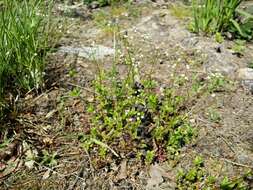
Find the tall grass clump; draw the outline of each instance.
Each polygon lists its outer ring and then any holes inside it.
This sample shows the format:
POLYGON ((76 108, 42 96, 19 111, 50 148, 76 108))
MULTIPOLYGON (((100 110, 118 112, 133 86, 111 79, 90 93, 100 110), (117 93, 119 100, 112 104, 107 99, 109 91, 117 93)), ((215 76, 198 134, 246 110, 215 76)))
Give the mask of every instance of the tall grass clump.
POLYGON ((50 9, 48 4, 41 0, 30 0, 18 1, 2 0, 0 8, 0 101, 1 103, 0 108, 3 109, 1 105, 5 102, 7 92, 10 93, 24 92, 33 89, 38 89, 42 83, 45 66, 45 62, 46 52, 48 51, 50 36, 50 9))
POLYGON ((236 10, 242 2, 244 0, 193 0, 192 3, 193 11, 193 15, 194 21, 192 26, 192 30, 197 33, 201 32, 208 33, 212 33, 219 32, 228 31, 231 25, 233 20, 235 19, 236 11, 236 10))

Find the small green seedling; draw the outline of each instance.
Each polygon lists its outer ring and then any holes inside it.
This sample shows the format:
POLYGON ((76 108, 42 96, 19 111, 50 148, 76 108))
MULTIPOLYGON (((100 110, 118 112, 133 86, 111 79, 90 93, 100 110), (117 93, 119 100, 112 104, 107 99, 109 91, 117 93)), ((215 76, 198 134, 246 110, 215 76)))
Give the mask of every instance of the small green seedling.
POLYGON ((42 151, 43 155, 42 159, 41 164, 44 165, 51 167, 56 166, 57 164, 57 160, 56 160, 58 155, 57 152, 49 153, 48 151, 44 150, 42 151))
POLYGON ((145 163, 148 165, 152 163, 155 157, 155 151, 150 151, 148 150, 146 154, 145 163))
POLYGON ((69 72, 69 75, 72 79, 75 75, 76 77, 77 71, 75 69, 71 69, 69 72))
POLYGON ((81 92, 80 88, 76 87, 74 89, 70 91, 69 95, 72 97, 79 97, 81 92))
POLYGON ((249 190, 249 185, 241 178, 239 178, 235 180, 231 180, 227 177, 224 177, 222 181, 221 182, 220 186, 221 190, 249 190))
POLYGON ((220 32, 216 32, 215 37, 216 42, 221 44, 224 40, 224 39, 220 32))

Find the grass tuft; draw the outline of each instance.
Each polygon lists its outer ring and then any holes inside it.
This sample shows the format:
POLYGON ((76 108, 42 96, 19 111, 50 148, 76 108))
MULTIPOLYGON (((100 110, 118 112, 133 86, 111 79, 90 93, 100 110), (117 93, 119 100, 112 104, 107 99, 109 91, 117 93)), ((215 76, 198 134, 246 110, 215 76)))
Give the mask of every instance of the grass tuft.
POLYGON ((14 1, 4 0, 2 2, 0 16, 0 44, 0 96, 2 104, 4 106, 6 95, 7 93, 18 94, 33 89, 39 89, 41 86, 43 81, 46 55, 49 50, 49 43, 51 39, 50 32, 51 27, 50 12, 50 5, 41 0, 35 1, 30 1, 26 0, 22 1, 14 1))
POLYGON ((251 16, 248 14, 237 10, 243 0, 193 0, 192 3, 193 11, 193 15, 194 21, 190 27, 192 31, 197 33, 202 32, 206 34, 213 34, 219 32, 228 32, 226 31, 232 32, 236 35, 242 38, 251 39, 252 35, 252 25, 251 16), (247 17, 247 21, 242 23, 238 22, 237 19, 239 12, 242 17, 242 15, 247 17))

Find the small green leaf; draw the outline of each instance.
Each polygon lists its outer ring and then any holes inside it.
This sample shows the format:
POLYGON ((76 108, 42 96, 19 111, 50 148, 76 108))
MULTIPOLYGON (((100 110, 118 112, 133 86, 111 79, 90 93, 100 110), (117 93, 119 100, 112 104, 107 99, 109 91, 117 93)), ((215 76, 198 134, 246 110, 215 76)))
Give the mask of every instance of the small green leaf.
POLYGON ((204 165, 204 161, 202 157, 198 156, 194 159, 194 165, 198 167, 203 167, 204 165))
POLYGON ((187 173, 186 178, 186 179, 192 182, 195 182, 197 179, 197 170, 194 168, 193 168, 187 173))

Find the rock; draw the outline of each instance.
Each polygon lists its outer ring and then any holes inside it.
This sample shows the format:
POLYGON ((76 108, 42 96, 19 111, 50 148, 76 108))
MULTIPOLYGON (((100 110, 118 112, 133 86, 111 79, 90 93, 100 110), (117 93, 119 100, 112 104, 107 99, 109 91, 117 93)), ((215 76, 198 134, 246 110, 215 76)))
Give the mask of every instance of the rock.
POLYGON ((253 69, 249 68, 241 68, 243 69, 239 69, 238 72, 238 79, 240 79, 243 86, 250 91, 251 94, 253 94, 253 69))
POLYGON ((235 61, 234 57, 231 53, 223 44, 219 45, 219 50, 217 50, 217 43, 215 42, 209 41, 208 39, 204 38, 199 38, 199 42, 200 43, 196 44, 196 49, 197 49, 203 53, 206 57, 203 61, 203 66, 205 71, 207 72, 216 73, 220 73, 227 76, 234 77, 235 74, 238 68, 239 68, 236 61, 235 61))
POLYGON ((199 41, 200 40, 196 37, 193 37, 192 36, 184 38, 181 42, 183 47, 188 47, 192 48, 196 46, 196 45, 199 41))
POLYGON ((156 188, 164 181, 163 176, 163 174, 166 172, 158 165, 152 165, 150 168, 149 172, 150 178, 148 179, 146 188, 148 189, 152 189, 156 188))
POLYGON ((178 185, 174 182, 170 181, 171 182, 161 184, 160 188, 164 190, 166 189, 167 190, 175 190, 177 186, 178 185))
POLYGON ((230 32, 226 32, 225 35, 227 39, 232 40, 233 38, 233 36, 230 32))
POLYGON ((252 80, 253 83, 253 69, 249 68, 242 68, 238 70, 238 79, 245 80, 252 80))
POLYGON ((111 48, 100 45, 99 45, 95 47, 78 47, 64 46, 59 48, 59 52, 74 54, 77 54, 78 56, 86 58, 91 60, 95 60, 102 59, 107 56, 112 55, 115 53, 115 50, 111 48))
POLYGON ((117 178, 118 176, 119 181, 120 180, 127 178, 127 161, 125 160, 124 159, 120 165, 120 169, 117 178))
POLYGON ((251 94, 253 94, 253 80, 243 80, 241 81, 243 86, 247 88, 245 89, 248 89, 251 94))
POLYGON ((173 173, 172 168, 171 168, 167 165, 161 165, 155 164, 150 166, 149 173, 150 178, 147 180, 147 184, 145 189, 150 190, 163 190, 161 189, 173 190, 176 188, 175 179, 175 173, 173 173))
POLYGON ((253 164, 253 162, 252 158, 251 158, 246 154, 245 154, 243 152, 239 153, 239 155, 237 157, 237 159, 240 164, 251 165, 253 164))
POLYGON ((223 59, 222 61, 221 56, 217 56, 213 54, 210 53, 207 60, 204 64, 204 69, 208 72, 215 72, 221 73, 225 75, 228 75, 233 76, 234 72, 235 73, 238 66, 232 63, 225 59, 223 59))
MULTIPOLYGON (((173 184, 172 182, 174 178, 171 172, 169 172, 167 166, 166 168, 163 166, 156 164, 155 165, 151 165, 149 170, 149 174, 150 178, 147 180, 147 184, 146 189, 151 190, 156 190, 161 189, 161 186, 165 186, 164 182, 173 184), (164 178, 168 179, 165 182, 164 178)), ((172 187, 170 184, 169 186, 172 187)), ((166 185, 167 187, 168 185, 168 184, 166 185)), ((169 189, 171 189, 170 187, 169 189)))

